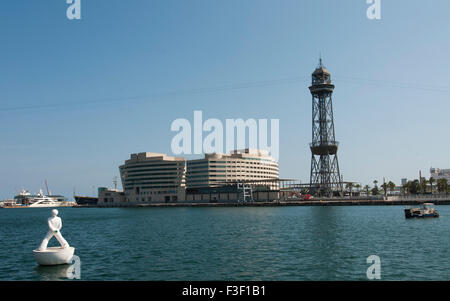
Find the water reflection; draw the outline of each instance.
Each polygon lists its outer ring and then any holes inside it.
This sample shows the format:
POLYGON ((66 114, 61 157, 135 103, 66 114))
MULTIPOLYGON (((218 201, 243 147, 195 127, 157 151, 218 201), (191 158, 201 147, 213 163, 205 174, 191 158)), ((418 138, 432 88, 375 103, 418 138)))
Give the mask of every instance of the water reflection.
POLYGON ((333 254, 338 243, 339 233, 339 207, 311 207, 311 215, 310 226, 312 237, 315 242, 313 245, 315 252, 320 253, 324 256, 328 257, 333 254))
POLYGON ((307 229, 309 229, 306 240, 311 242, 308 252, 310 263, 309 268, 313 270, 317 269, 322 271, 321 275, 316 275, 312 272, 309 273, 312 279, 318 279, 322 280, 331 279, 335 276, 341 262, 341 253, 340 251, 342 242, 340 236, 340 211, 340 207, 325 206, 323 207, 313 207, 309 208, 310 212, 310 217, 307 221, 307 229))
POLYGON ((64 265, 46 266, 42 266, 40 265, 35 268, 35 272, 39 279, 39 280, 44 281, 56 281, 69 280, 68 276, 71 272, 72 268, 72 264, 66 264, 64 265))

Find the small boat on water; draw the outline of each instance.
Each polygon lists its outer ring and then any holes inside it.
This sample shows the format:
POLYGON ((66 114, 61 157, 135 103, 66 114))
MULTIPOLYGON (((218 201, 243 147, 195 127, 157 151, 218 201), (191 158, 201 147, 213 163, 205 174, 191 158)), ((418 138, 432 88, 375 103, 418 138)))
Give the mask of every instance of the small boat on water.
POLYGON ((435 217, 433 218, 439 217, 439 214, 437 210, 433 207, 435 205, 432 203, 425 203, 419 208, 405 208, 404 210, 405 214, 405 218, 420 218, 435 217))

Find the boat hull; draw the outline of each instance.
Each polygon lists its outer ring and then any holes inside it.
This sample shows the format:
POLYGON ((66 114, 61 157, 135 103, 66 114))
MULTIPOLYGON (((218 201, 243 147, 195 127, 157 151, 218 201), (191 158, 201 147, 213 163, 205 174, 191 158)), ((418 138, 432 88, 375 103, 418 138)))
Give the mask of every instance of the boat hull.
POLYGON ((75 202, 76 200, 77 205, 82 206, 96 206, 98 202, 98 198, 96 197, 77 196, 74 196, 75 202))
POLYGON ((62 207, 71 207, 75 204, 70 204, 66 203, 62 204, 55 203, 52 203, 48 204, 32 204, 28 206, 24 206, 30 208, 45 208, 62 207))
POLYGON ((406 209, 404 210, 405 214, 405 218, 435 218, 439 217, 439 214, 437 210, 434 210, 434 211, 430 213, 426 213, 422 210, 414 209, 406 209))

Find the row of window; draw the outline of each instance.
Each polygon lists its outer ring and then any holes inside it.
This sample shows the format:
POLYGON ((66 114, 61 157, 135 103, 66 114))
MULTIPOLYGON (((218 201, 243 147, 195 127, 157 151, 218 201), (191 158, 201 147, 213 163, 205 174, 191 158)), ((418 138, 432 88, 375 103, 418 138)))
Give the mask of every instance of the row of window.
POLYGON ((188 181, 193 178, 200 178, 219 177, 228 177, 226 178, 238 177, 253 178, 251 177, 258 178, 267 178, 267 175, 275 177, 279 175, 275 173, 268 173, 248 174, 230 174, 218 173, 216 174, 210 174, 194 175, 190 175, 185 179, 188 181))
POLYGON ((273 172, 275 171, 269 172, 262 171, 254 172, 250 173, 242 171, 243 172, 232 172, 234 173, 228 172, 217 172, 219 171, 209 172, 205 171, 203 172, 199 172, 199 174, 188 174, 186 178, 190 178, 202 176, 208 176, 221 175, 231 177, 242 177, 263 176, 278 176, 278 172, 273 172))
POLYGON ((264 171, 278 172, 278 169, 262 168, 244 168, 238 169, 220 168, 214 168, 210 169, 205 169, 192 171, 188 171, 187 174, 201 173, 208 172, 226 172, 230 173, 245 172, 249 173, 250 172, 252 173, 264 171))
MULTIPOLYGON (((138 198, 140 197, 135 197, 135 201, 140 202, 138 201, 145 202, 150 202, 152 201, 152 197, 146 197, 138 198)), ((174 201, 178 201, 178 196, 164 196, 164 198, 165 202, 174 201)), ((126 200, 129 201, 129 199, 126 200)))
MULTIPOLYGON (((215 175, 211 176, 204 176, 192 178, 188 178, 186 182, 188 184, 199 179, 203 179, 201 180, 206 181, 209 179, 219 178, 229 180, 238 180, 238 178, 237 177, 233 177, 220 175, 214 176, 215 175)), ((275 178, 276 177, 258 176, 248 176, 244 178, 247 180, 255 179, 260 180, 262 180, 267 179, 267 180, 275 178)))
POLYGON ((242 159, 230 161, 221 161, 207 160, 199 161, 195 162, 187 161, 187 165, 200 165, 209 163, 212 164, 218 164, 216 163, 223 164, 240 164, 238 163, 245 164, 262 164, 260 163, 259 162, 271 163, 272 164, 276 164, 276 162, 272 160, 268 159, 250 158, 242 158, 242 159), (242 162, 245 160, 246 161, 260 161, 258 162, 242 162))
POLYGON ((133 163, 127 164, 120 166, 120 168, 129 170, 138 169, 144 167, 183 167, 185 164, 184 160, 180 162, 176 162, 158 163, 159 164, 151 163, 133 163))
MULTIPOLYGON (((175 188, 179 188, 180 185, 165 185, 163 186, 138 186, 142 189, 162 189, 175 188)), ((124 189, 127 191, 132 190, 134 190, 135 186, 133 185, 126 185, 124 189)))
POLYGON ((157 169, 142 169, 130 171, 128 170, 123 170, 124 173, 137 174, 137 173, 146 172, 153 172, 162 171, 167 172, 169 171, 176 172, 185 170, 182 167, 181 169, 179 168, 159 168, 157 169))
POLYGON ((210 179, 208 180, 192 180, 188 182, 191 183, 200 183, 215 182, 225 182, 225 180, 223 179, 210 179))
POLYGON ((141 195, 152 195, 169 194, 176 194, 179 192, 176 190, 163 190, 161 191, 137 191, 136 194, 141 195))
POLYGON ((152 180, 171 180, 176 181, 180 178, 178 177, 149 177, 131 178, 127 177, 124 179, 126 183, 127 182, 139 181, 152 180))
POLYGON ((205 170, 212 169, 212 168, 224 170, 224 169, 231 170, 253 169, 259 169, 274 170, 278 170, 278 167, 276 166, 240 166, 236 167, 230 166, 223 166, 212 165, 208 166, 192 168, 188 168, 187 170, 187 173, 194 172, 198 170, 205 170))
MULTIPOLYGON (((231 166, 242 165, 254 165, 271 166, 277 166, 279 165, 275 162, 249 162, 240 161, 236 162, 231 162, 223 163, 223 164, 231 166)), ((216 163, 214 162, 210 162, 210 164, 220 164, 220 162, 216 163)), ((218 165, 221 166, 223 165, 218 165)))

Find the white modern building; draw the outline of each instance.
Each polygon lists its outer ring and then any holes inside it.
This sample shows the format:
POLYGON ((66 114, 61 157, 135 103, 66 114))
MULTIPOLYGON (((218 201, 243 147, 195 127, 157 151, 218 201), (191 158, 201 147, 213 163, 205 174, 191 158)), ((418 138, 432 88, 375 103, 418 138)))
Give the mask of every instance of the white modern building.
POLYGON ((266 151, 250 149, 232 151, 230 154, 206 154, 203 159, 186 161, 183 157, 174 157, 159 153, 151 153, 147 152, 131 154, 130 159, 126 160, 124 164, 119 167, 123 189, 123 192, 116 189, 100 188, 98 206, 123 206, 141 204, 177 202, 182 201, 206 201, 224 199, 235 202, 239 197, 239 183, 255 182, 261 187, 271 186, 263 197, 277 198, 271 195, 273 189, 277 190, 279 177, 278 164, 266 151), (220 197, 214 197, 217 189, 221 192, 220 197), (192 192, 187 195, 189 188, 192 192), (269 184, 265 180, 271 180, 269 184))
POLYGON ((186 168, 185 159, 180 157, 172 157, 165 154, 144 152, 144 153, 131 154, 130 159, 125 161, 125 164, 119 167, 121 176, 122 185, 124 190, 125 200, 126 203, 175 202, 185 199, 185 180, 186 168))
POLYGON ((261 181, 271 179, 279 179, 279 174, 278 163, 265 150, 247 149, 242 150, 236 150, 228 154, 217 154, 219 153, 208 154, 202 159, 187 161, 187 167, 186 184, 187 188, 215 187, 232 183, 250 181, 261 181))

